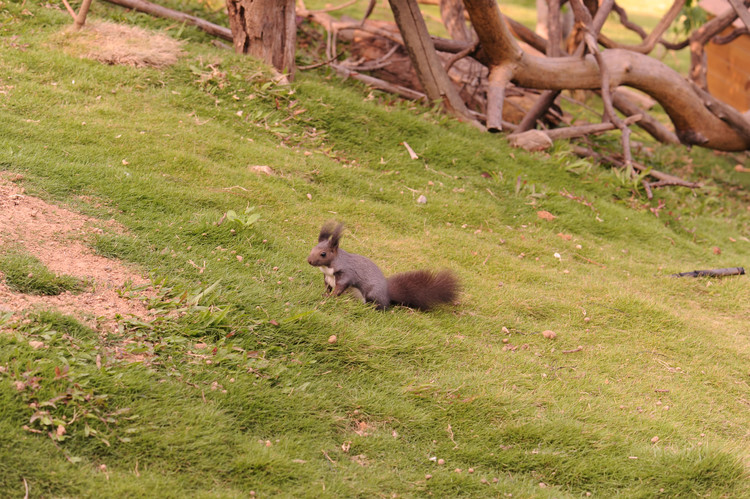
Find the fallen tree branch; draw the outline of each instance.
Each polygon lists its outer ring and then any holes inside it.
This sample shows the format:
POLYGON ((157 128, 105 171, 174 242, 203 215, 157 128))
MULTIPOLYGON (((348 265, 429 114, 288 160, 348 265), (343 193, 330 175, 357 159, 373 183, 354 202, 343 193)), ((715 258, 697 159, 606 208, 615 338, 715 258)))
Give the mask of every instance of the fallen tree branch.
POLYGON ((457 53, 445 64, 445 70, 447 73, 450 69, 457 61, 466 57, 473 52, 475 52, 480 42, 476 41, 471 45, 467 47, 462 51, 457 53))
MULTIPOLYGON (((660 181, 655 183, 649 184, 652 186, 663 182, 662 186, 668 185, 685 187, 693 189, 702 187, 701 183, 691 182, 687 181, 675 176, 646 166, 633 160, 632 165, 634 169, 640 172, 644 172, 660 181)), ((609 163, 618 167, 623 167, 624 163, 621 159, 613 155, 607 155, 598 153, 589 148, 581 146, 573 146, 572 150, 577 156, 591 158, 600 161, 609 163)))
POLYGON ((309 11, 307 12, 316 13, 326 13, 331 12, 345 8, 354 4, 358 1, 356 0, 348 0, 350 1, 344 3, 337 6, 333 6, 322 9, 315 10, 309 11))
POLYGON ((401 34, 412 64, 417 73, 418 79, 430 101, 440 103, 459 120, 467 122, 480 129, 485 128, 471 116, 465 104, 441 63, 416 0, 389 0, 392 12, 401 34))
POLYGON ((636 122, 636 125, 643 129, 653 137, 663 143, 670 144, 679 144, 680 141, 676 134, 657 120, 649 113, 642 109, 625 96, 622 92, 615 90, 612 94, 612 102, 614 107, 626 115, 631 116, 640 114, 642 118, 636 122))
POLYGON ((72 7, 70 5, 67 0, 62 0, 63 3, 66 9, 73 19, 75 20, 76 16, 76 14, 72 7))
POLYGON ((720 119, 730 125, 736 130, 744 136, 745 140, 750 141, 750 121, 741 113, 731 106, 719 100, 703 89, 698 86, 695 82, 691 82, 694 90, 699 96, 707 109, 720 119))
MULTIPOLYGON (((617 127, 611 122, 606 122, 604 123, 599 123, 577 126, 553 129, 544 132, 553 140, 567 139, 597 134, 612 130, 617 127)), ((629 125, 635 123, 643 117, 640 115, 635 115, 629 117, 624 120, 624 125, 629 125)))
POLYGON ((531 108, 526 113, 514 133, 521 133, 529 130, 533 128, 538 120, 543 116, 552 105, 561 92, 560 90, 545 90, 539 97, 531 108))
POLYGON ((175 20, 186 24, 195 26, 210 34, 224 39, 230 41, 234 40, 230 29, 191 15, 154 4, 145 0, 105 0, 111 3, 159 17, 175 20))
POLYGON ((309 65, 303 66, 297 66, 297 70, 303 71, 318 68, 330 64, 339 58, 344 52, 339 52, 338 54, 331 58, 321 62, 309 65))
POLYGON ((353 71, 343 66, 331 64, 331 67, 342 77, 355 79, 375 88, 381 90, 398 95, 407 99, 427 102, 427 98, 425 94, 399 85, 395 85, 380 79, 353 71))
POLYGON ((736 267, 732 268, 726 268, 707 270, 695 270, 695 271, 672 274, 671 277, 721 277, 737 275, 744 275, 745 271, 743 267, 736 267))
MULTIPOLYGON (((601 57, 610 73, 610 87, 629 86, 643 91, 661 104, 675 126, 677 136, 686 144, 694 144, 718 150, 731 151, 743 151, 750 148, 750 140, 706 109, 696 98, 696 93, 690 85, 679 73, 652 57, 621 49, 609 49, 601 52, 601 57)), ((477 55, 479 61, 490 67, 511 63, 514 70, 512 81, 520 87, 542 89, 596 89, 602 86, 601 76, 598 65, 593 57, 578 58, 574 57, 545 58, 532 55, 523 51, 509 32, 495 0, 463 0, 483 48, 477 55)))
POLYGON ((660 20, 656 27, 646 37, 644 31, 638 26, 628 20, 627 15, 624 10, 616 4, 613 6, 613 10, 619 14, 621 23, 628 28, 638 33, 643 39, 642 43, 638 45, 629 45, 616 43, 600 34, 599 35, 599 40, 606 48, 621 48, 645 54, 650 53, 658 42, 662 41, 661 37, 664 33, 674 21, 680 13, 685 3, 685 0, 675 0, 669 10, 660 20))
MULTIPOLYGON (((605 60, 598 48, 596 38, 601 27, 595 25, 590 13, 584 6, 581 0, 569 0, 577 21, 585 24, 584 41, 590 51, 594 56, 598 64, 601 80, 600 86, 602 99, 604 106, 604 119, 613 123, 621 132, 621 139, 626 171, 633 175, 632 164, 632 155, 630 145, 630 136, 631 132, 627 125, 615 113, 612 101, 612 89, 610 85, 610 72, 605 60)), ((605 16, 608 12, 607 7, 611 8, 614 0, 605 0, 600 7, 597 16, 603 12, 605 16)))

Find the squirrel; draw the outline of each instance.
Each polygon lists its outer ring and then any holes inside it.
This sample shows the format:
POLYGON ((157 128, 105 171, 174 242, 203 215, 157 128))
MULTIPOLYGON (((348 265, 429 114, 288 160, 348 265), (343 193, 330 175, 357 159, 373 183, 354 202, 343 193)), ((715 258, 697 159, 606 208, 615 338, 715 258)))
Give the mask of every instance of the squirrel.
POLYGON ((420 270, 396 274, 387 279, 375 263, 361 255, 347 252, 338 247, 343 229, 343 223, 329 222, 322 226, 318 239, 318 243, 312 250, 307 259, 310 265, 320 268, 324 275, 326 294, 340 295, 350 287, 363 302, 373 302, 378 310, 384 310, 394 303, 425 311, 437 305, 454 302, 459 290, 459 281, 451 271, 445 270, 435 273, 428 270, 420 270))

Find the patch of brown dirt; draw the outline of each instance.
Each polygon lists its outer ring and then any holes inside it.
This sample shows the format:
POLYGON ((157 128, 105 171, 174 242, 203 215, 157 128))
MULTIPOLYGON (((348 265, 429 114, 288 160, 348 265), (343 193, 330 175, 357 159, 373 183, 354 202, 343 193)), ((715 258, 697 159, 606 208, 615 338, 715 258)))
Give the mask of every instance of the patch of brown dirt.
POLYGON ((151 32, 138 27, 107 22, 95 21, 86 23, 80 31, 74 31, 69 27, 60 40, 63 46, 70 52, 81 57, 92 59, 107 64, 118 64, 139 67, 152 67, 161 68, 174 64, 182 52, 180 42, 163 34, 151 32))
POLYGON ((0 171, 0 247, 20 247, 40 260, 54 273, 72 275, 88 282, 87 290, 78 294, 65 293, 55 296, 35 296, 13 292, 5 283, 4 276, 0 271, 0 310, 16 314, 35 309, 56 309, 65 314, 72 315, 101 333, 109 333, 117 330, 117 315, 148 320, 153 317, 142 302, 143 298, 154 296, 155 292, 147 279, 121 262, 97 255, 81 241, 95 233, 102 233, 103 228, 121 230, 114 221, 97 220, 48 203, 40 199, 26 195, 22 188, 8 180, 12 175, 0 171), (136 287, 147 286, 142 292, 130 293, 132 300, 117 292, 128 286, 136 287))

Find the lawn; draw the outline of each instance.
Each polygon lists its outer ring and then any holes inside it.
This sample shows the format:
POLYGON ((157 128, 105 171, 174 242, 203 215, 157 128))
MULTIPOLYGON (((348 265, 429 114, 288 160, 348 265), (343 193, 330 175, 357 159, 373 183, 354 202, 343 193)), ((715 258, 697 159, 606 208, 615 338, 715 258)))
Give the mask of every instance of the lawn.
MULTIPOLYGON (((546 155, 511 150, 504 139, 450 120, 437 110, 402 102, 320 69, 300 73, 292 86, 279 85, 264 67, 215 46, 199 31, 94 2, 91 19, 139 25, 183 41, 178 62, 162 69, 107 65, 84 58, 64 30, 71 20, 59 4, 1 1, 0 6, 0 172, 28 195, 109 224, 70 238, 150 279, 151 286, 122 285, 117 294, 142 304, 150 314, 116 316, 116 329, 97 330, 97 317, 35 306, 20 314, 0 313, 0 495, 39 497, 576 497, 748 497, 750 290, 746 275, 720 279, 669 277, 675 272, 746 265, 750 247, 749 174, 734 170, 747 156, 655 146, 637 132, 653 167, 705 183, 698 190, 661 189, 650 202, 635 183, 608 169, 577 159, 562 142, 546 155), (452 269, 463 283, 458 303, 425 313, 396 306, 382 313, 350 296, 325 298, 322 274, 305 261, 322 224, 333 218, 347 223, 342 248, 369 257, 387 274, 419 268, 452 269), (420 156, 411 160, 404 141, 420 156)), ((0 246, 3 273, 41 275, 47 283, 67 280, 20 244, 0 246)), ((96 284, 76 276, 72 292, 96 284)), ((599 140, 617 143, 615 133, 599 140)))

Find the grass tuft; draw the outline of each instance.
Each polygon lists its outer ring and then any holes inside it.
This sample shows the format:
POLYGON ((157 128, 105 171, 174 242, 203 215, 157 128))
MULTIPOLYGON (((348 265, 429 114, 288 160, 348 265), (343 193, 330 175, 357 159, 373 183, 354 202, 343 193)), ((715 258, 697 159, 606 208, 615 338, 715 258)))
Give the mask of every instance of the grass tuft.
POLYGON ((67 275, 57 275, 52 272, 38 259, 27 253, 16 251, 10 251, 0 255, 0 270, 5 276, 6 284, 14 291, 27 294, 52 296, 67 292, 75 293, 84 290, 84 283, 78 278, 67 275))

